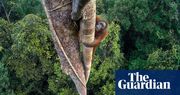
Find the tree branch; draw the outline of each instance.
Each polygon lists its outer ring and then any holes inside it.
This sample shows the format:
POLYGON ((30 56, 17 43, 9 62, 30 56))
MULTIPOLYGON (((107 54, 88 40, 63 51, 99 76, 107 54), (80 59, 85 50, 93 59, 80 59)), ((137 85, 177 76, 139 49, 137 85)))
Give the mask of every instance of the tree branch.
POLYGON ((6 17, 8 21, 9 22, 10 22, 10 18, 9 18, 11 11, 10 9, 9 13, 7 12, 3 2, 1 0, 1 4, 4 10, 6 17))

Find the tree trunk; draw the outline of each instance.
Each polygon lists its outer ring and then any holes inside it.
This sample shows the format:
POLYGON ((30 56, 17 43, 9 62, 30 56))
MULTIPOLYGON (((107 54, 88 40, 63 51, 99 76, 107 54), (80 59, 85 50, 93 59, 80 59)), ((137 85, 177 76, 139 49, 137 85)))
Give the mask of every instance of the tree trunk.
POLYGON ((88 43, 89 43, 93 42, 94 38, 95 26, 95 18, 96 14, 95 7, 95 0, 91 0, 85 7, 83 11, 83 18, 80 22, 80 30, 78 33, 78 28, 75 22, 71 20, 71 7, 72 5, 71 0, 42 0, 42 3, 49 21, 50 28, 52 32, 52 35, 57 53, 60 58, 61 67, 64 72, 72 78, 80 95, 87 95, 86 87, 86 83, 89 77, 90 70, 92 57, 92 53, 93 49, 83 46, 83 61, 80 59, 82 58, 80 52, 80 46, 78 34, 80 35, 81 41, 88 43))
MULTIPOLYGON (((96 14, 96 0, 90 0, 90 1, 85 7, 83 11, 83 17, 80 23, 80 38, 82 42, 88 43, 92 43, 94 40, 95 34, 95 30, 96 14)), ((87 83, 89 78, 91 68, 92 60, 92 58, 93 48, 87 47, 84 45, 83 46, 83 58, 85 73, 85 78, 87 83)))

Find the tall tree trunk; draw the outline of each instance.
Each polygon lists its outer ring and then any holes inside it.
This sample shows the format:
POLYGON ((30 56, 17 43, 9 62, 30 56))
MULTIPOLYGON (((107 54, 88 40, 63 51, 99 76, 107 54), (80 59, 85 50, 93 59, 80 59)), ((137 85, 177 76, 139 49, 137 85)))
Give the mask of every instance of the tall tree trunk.
MULTIPOLYGON (((95 34, 95 30, 96 14, 96 0, 90 0, 90 1, 85 7, 83 11, 83 17, 80 23, 80 38, 82 42, 88 43, 92 43, 94 40, 95 34)), ((83 58, 85 73, 85 78, 87 83, 89 78, 91 68, 92 60, 92 58, 93 48, 85 47, 87 46, 83 45, 83 58)))
POLYGON ((71 0, 42 0, 42 3, 49 21, 50 28, 52 32, 52 35, 57 53, 60 58, 61 67, 64 72, 72 78, 80 95, 87 95, 86 87, 86 83, 89 77, 90 70, 92 57, 92 53, 93 49, 83 46, 83 61, 81 60, 80 47, 79 38, 77 34, 80 33, 80 35, 81 41, 89 43, 93 42, 94 38, 95 26, 95 19, 96 13, 95 4, 95 0, 91 0, 85 7, 83 11, 83 18, 80 22, 80 31, 77 30, 78 28, 75 22, 71 20, 71 7, 72 5, 71 0))

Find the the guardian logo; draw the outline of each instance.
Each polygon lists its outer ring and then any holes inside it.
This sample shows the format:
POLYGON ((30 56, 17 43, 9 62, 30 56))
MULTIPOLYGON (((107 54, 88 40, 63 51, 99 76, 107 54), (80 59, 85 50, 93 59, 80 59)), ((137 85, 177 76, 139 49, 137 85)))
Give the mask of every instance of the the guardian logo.
POLYGON ((122 90, 125 89, 130 89, 128 90, 133 89, 147 89, 151 90, 151 89, 153 90, 158 89, 156 90, 160 89, 164 90, 169 89, 171 89, 171 83, 169 82, 158 81, 157 79, 153 79, 148 75, 142 75, 138 72, 134 72, 136 73, 128 73, 128 75, 127 75, 129 79, 128 80, 122 79, 118 81, 118 88, 122 90))
POLYGON ((115 84, 116 82, 115 89, 115 95, 180 95, 180 70, 119 70, 117 72, 116 70, 116 75, 115 84))

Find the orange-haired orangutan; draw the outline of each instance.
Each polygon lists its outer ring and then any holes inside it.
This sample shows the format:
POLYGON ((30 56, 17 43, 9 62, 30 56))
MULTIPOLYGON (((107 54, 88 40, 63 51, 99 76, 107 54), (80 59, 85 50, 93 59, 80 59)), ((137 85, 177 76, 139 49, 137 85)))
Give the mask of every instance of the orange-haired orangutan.
POLYGON ((97 46, 99 45, 102 40, 103 42, 103 38, 104 39, 107 37, 108 33, 107 29, 108 25, 108 23, 100 18, 100 16, 96 16, 96 20, 95 33, 95 38, 93 42, 91 43, 82 43, 86 46, 89 47, 93 47, 93 55, 95 51, 97 46))

